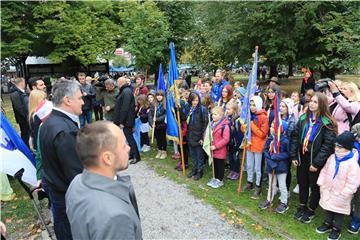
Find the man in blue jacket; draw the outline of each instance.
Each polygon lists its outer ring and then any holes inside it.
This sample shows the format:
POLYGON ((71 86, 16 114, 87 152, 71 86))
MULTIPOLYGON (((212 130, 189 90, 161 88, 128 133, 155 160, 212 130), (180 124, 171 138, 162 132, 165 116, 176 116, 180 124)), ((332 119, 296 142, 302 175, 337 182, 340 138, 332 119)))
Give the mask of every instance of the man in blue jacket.
POLYGON ((224 75, 224 74, 221 70, 217 70, 215 74, 216 82, 213 84, 212 89, 212 93, 214 103, 217 104, 217 103, 221 97, 222 91, 222 90, 226 85, 230 85, 227 81, 223 79, 224 75))

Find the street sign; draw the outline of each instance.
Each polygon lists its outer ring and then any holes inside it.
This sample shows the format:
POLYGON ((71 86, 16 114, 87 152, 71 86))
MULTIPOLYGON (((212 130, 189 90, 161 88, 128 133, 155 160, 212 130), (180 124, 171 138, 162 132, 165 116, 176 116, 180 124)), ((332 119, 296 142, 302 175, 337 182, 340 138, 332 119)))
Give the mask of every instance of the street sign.
POLYGON ((117 48, 115 51, 115 55, 123 55, 124 53, 124 49, 122 48, 117 48))

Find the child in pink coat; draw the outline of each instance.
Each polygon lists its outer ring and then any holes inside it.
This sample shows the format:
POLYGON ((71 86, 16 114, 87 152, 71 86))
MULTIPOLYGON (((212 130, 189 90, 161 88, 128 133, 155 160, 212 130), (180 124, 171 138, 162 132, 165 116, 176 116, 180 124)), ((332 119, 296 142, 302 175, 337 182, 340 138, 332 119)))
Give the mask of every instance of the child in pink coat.
POLYGON ((230 140, 230 130, 229 123, 227 119, 224 115, 224 111, 222 107, 216 107, 212 109, 212 117, 213 121, 211 123, 212 131, 212 135, 213 139, 212 140, 211 147, 213 159, 215 178, 211 179, 207 185, 213 188, 218 188, 223 186, 223 181, 225 170, 225 163, 227 156, 227 146, 230 140))
POLYGON ((317 183, 320 187, 320 193, 321 195, 319 204, 325 211, 325 219, 324 224, 315 230, 319 233, 323 233, 331 231, 328 239, 339 239, 341 235, 341 231, 343 224, 345 215, 349 215, 351 210, 351 201, 354 194, 360 184, 360 169, 358 163, 358 152, 353 148, 355 139, 353 134, 347 130, 335 139, 335 153, 330 156, 320 174, 317 183))

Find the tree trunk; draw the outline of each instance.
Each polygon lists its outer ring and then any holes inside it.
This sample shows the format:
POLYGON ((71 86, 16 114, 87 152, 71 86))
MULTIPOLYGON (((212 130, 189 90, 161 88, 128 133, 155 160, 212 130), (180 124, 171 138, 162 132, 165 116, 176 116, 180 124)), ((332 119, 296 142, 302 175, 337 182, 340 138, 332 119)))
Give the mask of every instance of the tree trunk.
POLYGON ((289 62, 288 65, 288 77, 293 76, 293 62, 289 62))
POLYGON ((277 65, 275 64, 271 64, 270 67, 269 79, 271 79, 273 77, 278 77, 277 65))
POLYGON ((335 80, 335 71, 330 69, 326 69, 326 70, 320 72, 320 75, 321 79, 325 78, 329 78, 333 80, 335 80))

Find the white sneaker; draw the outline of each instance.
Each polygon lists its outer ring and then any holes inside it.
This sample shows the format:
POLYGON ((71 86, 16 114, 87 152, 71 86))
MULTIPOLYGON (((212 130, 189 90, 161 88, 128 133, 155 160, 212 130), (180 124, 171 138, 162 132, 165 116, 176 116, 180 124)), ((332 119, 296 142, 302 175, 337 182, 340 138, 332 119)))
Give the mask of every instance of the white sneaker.
POLYGON ((293 193, 298 194, 299 194, 299 185, 298 183, 294 189, 293 188, 293 193))
POLYGON ((212 187, 214 182, 214 181, 217 179, 213 178, 207 183, 207 186, 212 187))
POLYGON ((147 145, 144 145, 142 149, 143 152, 147 152, 150 151, 151 147, 147 145))
POLYGON ((214 183, 211 187, 215 188, 215 189, 219 188, 224 185, 223 181, 218 180, 220 179, 215 179, 214 183))

